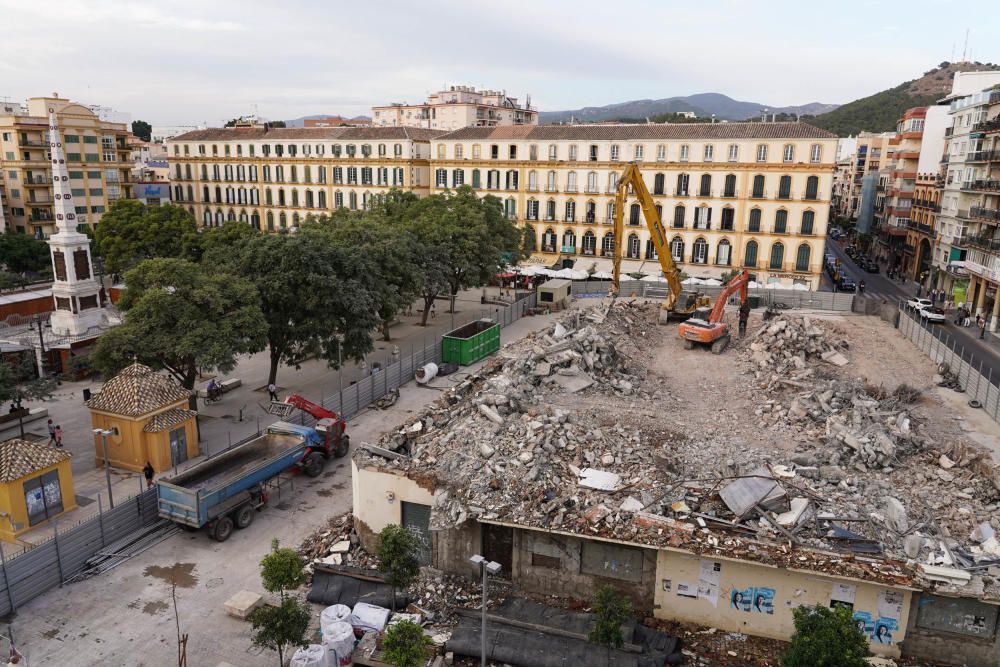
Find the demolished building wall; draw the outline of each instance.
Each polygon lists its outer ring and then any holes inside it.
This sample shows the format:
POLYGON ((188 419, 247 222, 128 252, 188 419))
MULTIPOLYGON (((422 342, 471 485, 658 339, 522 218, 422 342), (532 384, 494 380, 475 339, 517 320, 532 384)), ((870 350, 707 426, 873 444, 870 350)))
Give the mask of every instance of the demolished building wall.
POLYGON ((787 641, 794 632, 793 609, 799 606, 851 606, 855 619, 869 638, 872 652, 881 656, 900 656, 900 644, 906 635, 912 590, 896 587, 887 587, 860 581, 824 577, 813 572, 797 571, 725 559, 716 559, 673 551, 661 550, 658 557, 654 617, 701 624, 720 629, 787 641))
POLYGON ((388 472, 363 471, 352 461, 352 491, 355 522, 355 528, 364 548, 373 554, 377 549, 377 537, 379 532, 389 524, 402 524, 402 502, 408 502, 429 506, 433 504, 433 492, 403 474, 388 472))
POLYGON ((995 667, 1000 661, 1000 605, 990 604, 975 600, 924 594, 913 595, 909 624, 902 647, 903 655, 951 663, 960 661, 968 667, 995 667))

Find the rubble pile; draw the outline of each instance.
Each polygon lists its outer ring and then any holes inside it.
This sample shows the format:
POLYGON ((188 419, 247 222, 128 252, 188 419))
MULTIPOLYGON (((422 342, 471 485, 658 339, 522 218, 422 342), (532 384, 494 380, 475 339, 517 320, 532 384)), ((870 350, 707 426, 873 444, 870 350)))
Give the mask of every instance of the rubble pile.
POLYGON ((845 342, 832 343, 827 331, 807 317, 784 317, 765 321, 754 334, 752 341, 746 350, 745 357, 751 364, 755 378, 763 387, 769 389, 789 380, 796 382, 813 375, 812 370, 807 368, 807 360, 818 358, 835 366, 847 365, 848 360, 840 350, 848 348, 845 342))
POLYGON ((364 550, 354 529, 353 514, 348 512, 329 519, 326 526, 313 532, 300 544, 297 550, 306 559, 307 564, 318 563, 335 566, 346 565, 366 569, 374 569, 377 564, 376 559, 364 550))

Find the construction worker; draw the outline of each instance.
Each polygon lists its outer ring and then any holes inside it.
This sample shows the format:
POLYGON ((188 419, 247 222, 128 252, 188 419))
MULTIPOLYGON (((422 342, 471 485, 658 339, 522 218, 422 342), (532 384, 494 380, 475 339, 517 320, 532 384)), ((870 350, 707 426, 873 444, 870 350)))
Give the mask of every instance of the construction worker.
POLYGON ((744 301, 741 305, 739 311, 738 325, 739 329, 739 334, 741 338, 745 336, 746 331, 751 309, 748 301, 744 301))

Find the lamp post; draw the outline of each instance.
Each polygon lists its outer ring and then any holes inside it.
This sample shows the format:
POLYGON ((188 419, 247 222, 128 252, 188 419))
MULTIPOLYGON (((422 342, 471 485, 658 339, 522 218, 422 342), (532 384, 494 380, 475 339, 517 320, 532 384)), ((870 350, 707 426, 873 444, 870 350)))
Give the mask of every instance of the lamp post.
POLYGON ((488 574, 496 574, 500 572, 501 568, 501 564, 493 561, 489 561, 483 556, 477 554, 470 557, 470 561, 474 564, 480 567, 482 575, 482 615, 481 638, 481 667, 486 667, 486 658, 487 654, 486 641, 487 611, 487 588, 488 574))
POLYGON ((110 508, 114 509, 114 504, 110 474, 110 469, 107 446, 107 436, 114 434, 114 430, 106 429, 93 429, 94 434, 101 436, 102 440, 103 454, 106 477, 107 488, 109 496, 110 508))

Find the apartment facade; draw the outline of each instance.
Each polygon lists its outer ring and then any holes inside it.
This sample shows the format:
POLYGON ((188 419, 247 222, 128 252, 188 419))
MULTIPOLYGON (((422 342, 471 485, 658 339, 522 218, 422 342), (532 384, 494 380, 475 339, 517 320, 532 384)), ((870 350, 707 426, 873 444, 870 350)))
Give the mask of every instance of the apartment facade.
POLYGON ((56 231, 52 177, 48 107, 56 110, 60 131, 59 141, 64 149, 78 224, 93 227, 114 200, 131 197, 130 169, 131 164, 127 124, 102 120, 92 109, 55 96, 31 98, 25 107, 6 105, 0 115, 0 170, 3 174, 6 225, 18 232, 46 238, 56 231))
MULTIPOLYGON (((530 261, 544 265, 571 264, 583 269, 609 270, 614 246, 612 226, 617 179, 627 161, 637 161, 667 230, 672 256, 684 271, 695 277, 717 277, 733 269, 747 267, 760 282, 818 290, 838 139, 828 132, 802 123, 708 123, 702 124, 553 126, 464 128, 432 140, 431 193, 466 185, 501 199, 507 216, 535 229, 535 250, 530 261)), ((626 272, 660 273, 659 264, 636 197, 626 199, 622 268, 626 272)))
POLYGON ((323 214, 342 207, 353 209, 367 208, 373 197, 398 187, 425 196, 429 190, 430 141, 442 132, 406 127, 360 128, 268 128, 262 124, 237 127, 199 130, 182 134, 167 140, 172 202, 187 208, 203 226, 220 226, 227 220, 242 220, 261 230, 274 231, 295 227, 310 214, 323 214))
POLYGON ((842 217, 859 221, 858 231, 867 234, 873 231, 873 225, 869 226, 867 216, 861 216, 862 212, 867 209, 880 210, 883 205, 885 185, 873 191, 874 200, 869 202, 864 200, 865 178, 874 178, 877 182, 889 146, 888 142, 896 136, 894 132, 874 133, 862 132, 853 143, 853 152, 846 155, 849 159, 849 163, 838 178, 838 192, 837 211, 842 217))
POLYGON ((507 95, 504 91, 480 90, 467 86, 451 86, 447 89, 431 94, 425 103, 412 105, 401 103, 373 107, 371 126, 390 127, 404 126, 443 130, 454 130, 466 127, 492 127, 510 125, 538 125, 538 111, 530 107, 530 103, 520 104, 518 99, 507 95))

